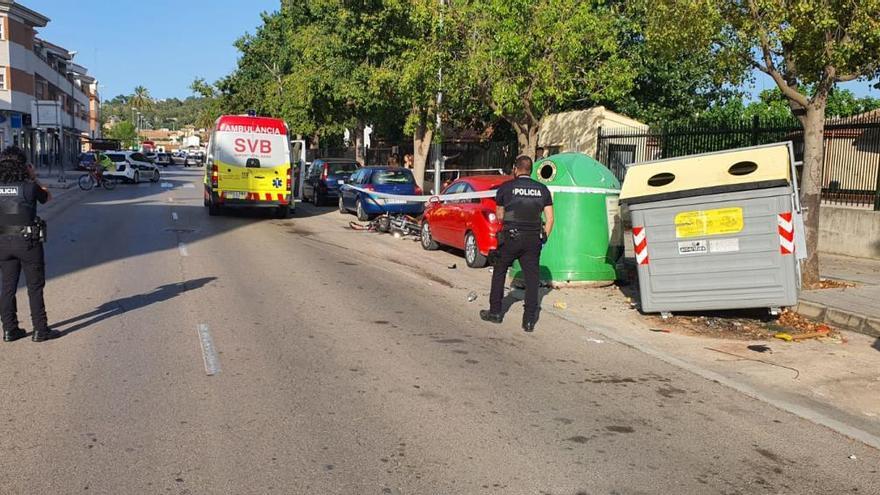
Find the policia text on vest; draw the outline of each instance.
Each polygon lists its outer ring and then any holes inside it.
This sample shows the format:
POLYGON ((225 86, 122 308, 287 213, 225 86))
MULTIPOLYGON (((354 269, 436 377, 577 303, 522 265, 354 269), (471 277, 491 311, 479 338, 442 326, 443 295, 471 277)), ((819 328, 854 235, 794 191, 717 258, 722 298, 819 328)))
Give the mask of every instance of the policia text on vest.
POLYGON ((496 197, 497 215, 504 224, 498 238, 498 248, 495 258, 490 297, 490 308, 479 313, 484 321, 499 323, 503 320, 502 309, 504 287, 508 271, 514 261, 518 260, 521 266, 526 287, 522 325, 525 331, 532 332, 537 322, 538 312, 538 294, 540 279, 540 252, 553 228, 553 203, 551 194, 548 188, 530 178, 533 162, 528 156, 521 156, 517 160, 514 172, 516 179, 499 187, 496 197))
POLYGON ((49 191, 37 181, 32 167, 28 166, 20 151, 7 149, 0 157, 0 271, 2 275, 2 284, 0 290, 0 313, 5 343, 25 337, 27 332, 20 328, 17 313, 16 294, 21 272, 25 273, 33 327, 32 340, 40 342, 57 337, 61 333, 49 330, 43 294, 45 283, 45 266, 43 244, 45 237, 45 225, 37 216, 37 203, 46 203, 50 198, 49 191))

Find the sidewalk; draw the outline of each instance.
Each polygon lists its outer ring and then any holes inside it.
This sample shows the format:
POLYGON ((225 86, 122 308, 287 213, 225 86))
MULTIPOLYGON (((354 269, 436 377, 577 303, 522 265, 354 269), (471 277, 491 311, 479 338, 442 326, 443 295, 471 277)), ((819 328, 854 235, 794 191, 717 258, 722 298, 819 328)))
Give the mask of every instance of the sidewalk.
POLYGON ((823 278, 832 279, 856 283, 855 287, 836 289, 806 290, 801 292, 797 312, 812 319, 826 322, 837 328, 845 329, 880 338, 880 260, 875 260, 825 254, 820 256, 820 271, 823 278))

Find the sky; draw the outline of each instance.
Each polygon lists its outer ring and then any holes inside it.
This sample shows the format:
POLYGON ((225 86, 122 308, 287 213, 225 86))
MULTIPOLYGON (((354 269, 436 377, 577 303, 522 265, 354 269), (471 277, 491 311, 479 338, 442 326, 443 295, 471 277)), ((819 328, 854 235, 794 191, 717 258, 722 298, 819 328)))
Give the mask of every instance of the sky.
POLYGON ((135 86, 142 85, 148 88, 154 98, 186 97, 192 95, 188 87, 197 76, 212 82, 229 73, 237 66, 237 51, 231 44, 248 31, 252 33, 261 23, 260 12, 279 10, 281 0, 17 0, 21 4, 50 18, 48 26, 39 30, 40 37, 77 53, 74 61, 87 68, 99 81, 101 98, 108 99, 120 94, 130 94, 135 86))

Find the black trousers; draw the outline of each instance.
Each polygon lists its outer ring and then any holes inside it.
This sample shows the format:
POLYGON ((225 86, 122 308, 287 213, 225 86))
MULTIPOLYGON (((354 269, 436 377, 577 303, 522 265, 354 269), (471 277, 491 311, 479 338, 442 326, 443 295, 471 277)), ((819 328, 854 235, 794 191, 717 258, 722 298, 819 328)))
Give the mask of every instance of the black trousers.
POLYGON ((20 278, 21 270, 25 272, 32 322, 34 331, 43 332, 48 330, 48 322, 43 293, 45 285, 45 266, 43 245, 39 243, 31 244, 24 239, 8 236, 0 236, 0 271, 2 271, 2 291, 0 291, 0 316, 4 330, 8 331, 18 328, 16 293, 20 278))
POLYGON ((498 250, 494 267, 490 297, 490 312, 494 314, 501 314, 505 283, 508 271, 514 261, 518 260, 522 268, 525 285, 524 320, 534 321, 537 316, 540 278, 540 256, 542 245, 540 232, 520 232, 514 238, 506 233, 500 233, 504 238, 498 250))

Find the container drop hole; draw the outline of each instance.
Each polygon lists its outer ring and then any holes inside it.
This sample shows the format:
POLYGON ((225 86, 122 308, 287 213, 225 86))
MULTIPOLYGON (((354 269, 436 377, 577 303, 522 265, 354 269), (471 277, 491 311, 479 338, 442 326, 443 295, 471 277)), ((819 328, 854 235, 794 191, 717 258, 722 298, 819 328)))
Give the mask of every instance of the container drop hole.
POLYGON ((648 179, 648 185, 655 187, 661 187, 667 185, 671 183, 675 180, 675 174, 665 172, 656 174, 648 179))
POLYGON ((554 163, 547 161, 549 162, 544 162, 540 165, 538 173, 539 177, 544 181, 548 182, 552 181, 555 177, 557 171, 556 167, 554 163))
POLYGON ((751 161, 742 161, 732 165, 728 170, 728 173, 735 176, 744 176, 752 173, 756 171, 759 165, 751 161))

